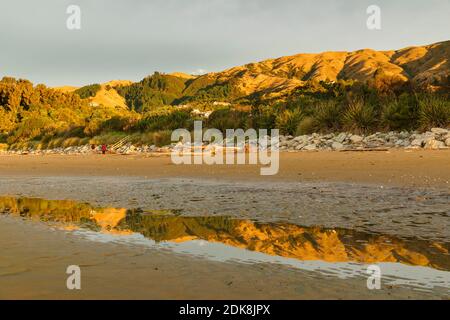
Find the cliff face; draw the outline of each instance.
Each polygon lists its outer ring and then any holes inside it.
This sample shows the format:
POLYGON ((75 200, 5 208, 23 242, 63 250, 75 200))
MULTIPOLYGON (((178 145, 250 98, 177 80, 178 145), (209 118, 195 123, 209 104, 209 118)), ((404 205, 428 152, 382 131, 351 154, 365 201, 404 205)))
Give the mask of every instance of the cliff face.
POLYGON ((140 212, 132 210, 109 208, 96 208, 86 204, 81 204, 71 201, 52 201, 36 199, 0 197, 0 213, 6 213, 37 220, 62 223, 72 229, 80 227, 119 235, 123 234, 138 233, 156 241, 182 242, 196 240, 220 243, 262 253, 301 260, 317 260, 329 262, 357 262, 362 263, 397 262, 410 265, 427 266, 443 270, 450 270, 450 261, 448 257, 450 247, 449 243, 437 243, 425 240, 411 239, 400 239, 392 236, 366 233, 343 229, 329 229, 318 227, 305 227, 293 224, 281 223, 260 223, 248 220, 232 219, 228 217, 187 217, 174 215, 169 212, 140 212))

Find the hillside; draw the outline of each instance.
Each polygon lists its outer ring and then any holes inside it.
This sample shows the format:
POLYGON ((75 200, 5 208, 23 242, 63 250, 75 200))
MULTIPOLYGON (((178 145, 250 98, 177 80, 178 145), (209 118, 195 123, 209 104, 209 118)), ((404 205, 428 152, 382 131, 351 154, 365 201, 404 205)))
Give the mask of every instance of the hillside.
POLYGON ((161 144, 170 140, 170 131, 179 128, 192 129, 194 121, 202 111, 209 111, 206 126, 224 131, 229 128, 278 128, 282 134, 297 135, 343 131, 361 133, 412 130, 424 131, 437 127, 450 128, 450 41, 420 47, 411 47, 394 51, 377 51, 366 49, 353 52, 328 52, 317 54, 301 54, 254 63, 196 77, 179 73, 165 74, 156 72, 138 82, 115 80, 100 84, 93 83, 79 88, 67 86, 52 89, 40 84, 34 86, 30 81, 5 77, 0 82, 0 143, 17 146, 28 143, 41 147, 68 144, 72 145, 92 141, 115 141, 125 134, 158 133, 154 135, 142 135, 139 141, 152 144, 161 144))
POLYGON ((121 85, 131 85, 133 81, 125 80, 113 80, 102 84, 100 89, 95 96, 90 99, 90 102, 95 105, 103 105, 107 107, 112 107, 116 108, 117 107, 123 109, 129 109, 124 98, 118 94, 118 93, 114 88, 121 85))
POLYGON ((80 88, 79 87, 71 86, 63 86, 59 87, 53 87, 53 89, 54 89, 61 92, 66 93, 68 93, 76 91, 76 90, 80 88))
MULTIPOLYGON (((100 84, 94 96, 88 97, 89 101, 93 106, 102 105, 109 108, 113 108, 128 109, 125 99, 120 95, 119 95, 115 89, 115 87, 120 86, 127 86, 132 84, 134 82, 127 80, 114 80, 104 83, 100 84)), ((85 88, 85 87, 79 88, 81 87, 67 86, 66 86, 52 88, 58 91, 65 93, 69 93, 73 92, 77 93, 78 90, 85 88)))
POLYGON ((198 82, 205 82, 214 85, 228 83, 232 83, 241 96, 249 96, 258 93, 263 93, 268 96, 277 96, 288 93, 309 81, 326 81, 349 80, 364 82, 372 80, 379 74, 400 81, 409 81, 413 84, 420 87, 431 86, 435 88, 448 85, 450 74, 450 40, 425 46, 406 48, 394 51, 377 51, 369 49, 365 49, 352 52, 325 52, 317 54, 300 54, 262 61, 232 68, 221 72, 207 74, 193 81, 190 86, 195 87, 198 82))
MULTIPOLYGON (((352 52, 330 52, 299 54, 277 58, 235 67, 219 72, 196 76, 178 72, 168 74, 156 73, 136 83, 115 80, 101 85, 100 90, 89 100, 95 105, 102 104, 107 107, 129 108, 140 111, 168 104, 176 105, 197 101, 224 101, 228 102, 274 100, 287 97, 298 89, 312 83, 344 81, 363 82, 385 81, 388 85, 408 82, 416 88, 435 90, 445 90, 450 88, 450 40, 434 44, 389 51, 377 51, 370 49, 364 49, 352 52)), ((66 86, 67 87, 54 88, 66 92, 74 92, 78 88, 66 86)))

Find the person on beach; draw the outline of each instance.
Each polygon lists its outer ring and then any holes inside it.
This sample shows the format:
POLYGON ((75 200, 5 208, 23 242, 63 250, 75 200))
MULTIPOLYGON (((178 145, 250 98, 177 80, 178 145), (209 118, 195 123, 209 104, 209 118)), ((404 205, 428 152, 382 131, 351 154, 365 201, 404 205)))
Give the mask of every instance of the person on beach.
POLYGON ((102 152, 102 154, 106 154, 107 149, 107 145, 106 144, 102 144, 101 148, 102 152))

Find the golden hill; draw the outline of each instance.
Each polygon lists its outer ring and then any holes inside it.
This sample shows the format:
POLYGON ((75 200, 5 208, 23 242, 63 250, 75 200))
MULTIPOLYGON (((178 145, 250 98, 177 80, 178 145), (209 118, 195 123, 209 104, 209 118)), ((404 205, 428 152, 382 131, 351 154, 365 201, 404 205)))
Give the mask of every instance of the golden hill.
POLYGON ((352 52, 326 52, 315 54, 300 54, 262 61, 232 68, 221 72, 207 74, 198 78, 193 83, 208 80, 207 83, 223 83, 231 81, 243 96, 261 92, 273 96, 287 93, 310 80, 323 81, 352 80, 365 82, 374 78, 376 74, 382 74, 397 80, 405 81, 409 80, 414 84, 421 86, 438 86, 447 81, 450 74, 450 41, 446 41, 424 46, 410 47, 393 51, 377 51, 369 49, 364 49, 352 52))
POLYGON ((169 75, 181 78, 188 79, 195 79, 197 76, 192 75, 180 72, 173 72, 175 73, 170 73, 169 75))
POLYGON ((120 85, 131 85, 133 81, 125 80, 114 80, 101 84, 101 89, 96 93, 95 97, 90 98, 91 104, 98 105, 103 105, 106 107, 116 108, 117 107, 121 108, 128 109, 124 98, 118 94, 118 93, 114 88, 120 85))
MULTIPOLYGON (((101 88, 94 97, 88 99, 92 106, 102 105, 109 108, 114 108, 118 107, 121 108, 128 109, 124 98, 118 94, 114 87, 120 86, 124 86, 131 85, 133 82, 129 80, 112 80, 107 82, 100 84, 101 88)), ((74 92, 81 87, 69 86, 62 86, 60 87, 54 87, 53 89, 63 92, 74 92)))
POLYGON ((53 89, 66 93, 75 91, 75 90, 79 89, 79 87, 71 86, 62 86, 60 87, 53 87, 53 89))
MULTIPOLYGON (((176 83, 174 92, 168 92, 170 85, 159 88, 152 88, 152 95, 157 95, 159 89, 162 94, 168 93, 172 99, 181 101, 185 98, 195 99, 197 93, 223 86, 229 86, 233 92, 226 100, 232 100, 252 96, 257 96, 261 99, 275 99, 286 96, 311 81, 326 81, 349 80, 363 82, 381 78, 387 78, 391 81, 398 83, 409 81, 416 86, 431 89, 440 89, 450 87, 450 40, 429 45, 413 47, 389 51, 377 51, 370 49, 364 49, 351 52, 324 52, 315 54, 309 53, 281 57, 235 67, 219 72, 210 73, 200 76, 195 76, 177 72, 165 75, 167 82, 176 83)), ((115 80, 102 84, 95 97, 89 99, 92 104, 115 108, 128 108, 125 99, 114 90, 118 86, 129 86, 134 82, 123 80, 115 80)), ((67 92, 76 90, 78 88, 66 86, 55 89, 67 92)), ((142 84, 143 88, 149 84, 142 84)))

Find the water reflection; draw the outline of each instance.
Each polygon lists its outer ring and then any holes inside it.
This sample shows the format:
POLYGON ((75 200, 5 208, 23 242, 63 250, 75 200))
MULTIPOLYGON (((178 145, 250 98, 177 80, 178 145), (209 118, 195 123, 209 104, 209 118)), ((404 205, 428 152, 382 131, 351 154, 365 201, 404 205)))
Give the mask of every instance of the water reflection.
POLYGON ((330 229, 318 227, 306 227, 285 223, 263 223, 218 216, 192 217, 181 216, 178 212, 168 211, 144 211, 139 209, 101 208, 73 201, 59 201, 28 198, 0 197, 0 212, 29 219, 61 224, 65 229, 75 229, 80 228, 98 232, 120 235, 140 234, 157 242, 181 243, 200 240, 248 250, 285 258, 289 258, 306 261, 343 262, 372 263, 393 262, 416 266, 423 266, 446 271, 450 270, 450 243, 441 243, 417 239, 401 239, 386 235, 370 234, 343 229, 330 229))

